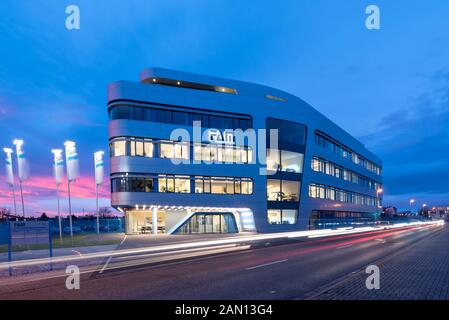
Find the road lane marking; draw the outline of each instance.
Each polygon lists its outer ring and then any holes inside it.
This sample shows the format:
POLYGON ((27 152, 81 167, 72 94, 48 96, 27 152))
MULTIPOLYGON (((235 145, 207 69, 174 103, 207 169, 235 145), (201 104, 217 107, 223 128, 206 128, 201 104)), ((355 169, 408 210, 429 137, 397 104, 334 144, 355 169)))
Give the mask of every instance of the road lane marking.
POLYGON ((258 268, 272 265, 288 261, 288 259, 282 259, 284 260, 280 260, 268 263, 255 266, 246 268, 245 270, 252 270, 258 268))
POLYGON ((83 256, 81 252, 76 250, 70 250, 73 252, 77 254, 81 257, 83 256))
POLYGON ((122 240, 119 245, 122 245, 125 241, 127 237, 127 236, 126 234, 122 240))
POLYGON ((381 238, 379 239, 374 239, 377 241, 382 243, 386 243, 386 240, 381 238))
POLYGON ((337 247, 336 249, 342 249, 347 248, 352 246, 354 244, 347 244, 349 245, 345 245, 337 247))
POLYGON ((106 262, 102 268, 99 272, 101 274, 104 272, 110 262, 112 258, 112 256, 109 256, 108 260, 106 262))

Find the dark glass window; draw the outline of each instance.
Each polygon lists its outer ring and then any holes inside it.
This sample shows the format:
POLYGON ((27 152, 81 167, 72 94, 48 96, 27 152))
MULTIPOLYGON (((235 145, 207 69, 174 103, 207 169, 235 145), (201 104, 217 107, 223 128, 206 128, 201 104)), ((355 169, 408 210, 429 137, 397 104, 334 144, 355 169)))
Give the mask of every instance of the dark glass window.
POLYGON ((173 112, 171 111, 165 110, 167 111, 163 111, 165 116, 165 118, 163 122, 170 124, 173 123, 173 112))
POLYGON ((134 118, 136 120, 144 120, 143 117, 143 108, 139 107, 135 107, 134 109, 135 113, 134 118))
POLYGON ((158 122, 162 123, 165 122, 164 116, 164 112, 163 110, 153 109, 152 112, 151 120, 154 122, 158 122))
POLYGON ((186 125, 192 125, 194 121, 201 121, 201 126, 205 127, 221 129, 240 129, 245 130, 251 127, 251 119, 241 119, 232 117, 220 116, 213 116, 205 114, 166 110, 149 108, 150 107, 143 107, 125 106, 121 105, 110 108, 110 120, 123 119, 131 119, 141 121, 149 121, 153 122, 186 125))
POLYGON ((231 118, 223 118, 223 127, 221 128, 226 129, 233 129, 233 119, 231 118))
POLYGON ((184 125, 188 125, 188 114, 184 112, 173 111, 173 123, 175 124, 184 125))
POLYGON ((113 110, 115 109, 114 118, 115 119, 132 119, 133 117, 133 107, 118 107, 120 108, 114 108, 113 110))
POLYGON ((306 130, 305 126, 291 122, 287 121, 281 121, 281 131, 280 140, 285 142, 299 144, 304 145, 305 143, 306 134, 306 130))
POLYGON ((210 125, 209 116, 207 115, 203 115, 201 116, 202 120, 202 127, 209 127, 210 125))
POLYGON ((142 114, 143 119, 141 120, 147 121, 151 121, 152 117, 151 119, 152 110, 148 108, 142 108, 142 110, 143 116, 142 114))
POLYGON ((225 122, 224 123, 224 118, 216 116, 210 116, 210 127, 219 129, 224 128, 225 122))

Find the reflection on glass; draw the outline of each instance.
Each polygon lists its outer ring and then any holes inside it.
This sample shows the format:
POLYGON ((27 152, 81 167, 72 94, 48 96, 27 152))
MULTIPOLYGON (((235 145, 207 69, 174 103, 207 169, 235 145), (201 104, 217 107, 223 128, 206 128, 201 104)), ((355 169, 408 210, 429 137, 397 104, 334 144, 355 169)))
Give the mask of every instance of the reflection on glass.
POLYGON ((278 149, 267 149, 267 171, 270 172, 276 172, 280 170, 280 154, 278 149))
POLYGON ((280 180, 270 179, 269 179, 267 181, 267 199, 270 201, 281 201, 281 192, 280 185, 281 187, 280 180))
POLYGON ((188 176, 176 176, 175 181, 175 192, 180 193, 190 193, 190 177, 188 176))
POLYGON ((299 189, 299 181, 291 181, 283 180, 282 183, 282 188, 281 193, 283 202, 284 201, 298 201, 299 199, 298 195, 299 189))
POLYGON ((302 153, 298 153, 289 151, 282 150, 281 153, 281 157, 282 161, 281 166, 283 172, 287 172, 302 173, 303 162, 304 156, 302 153))
POLYGON ((279 210, 281 209, 269 209, 267 212, 267 219, 269 224, 297 224, 298 210, 285 209, 279 210))
POLYGON ((125 156, 126 154, 126 141, 122 140, 124 141, 116 141, 113 143, 114 147, 113 149, 114 153, 114 156, 125 156))
POLYGON ((267 215, 268 223, 271 224, 281 224, 281 210, 268 210, 267 215))

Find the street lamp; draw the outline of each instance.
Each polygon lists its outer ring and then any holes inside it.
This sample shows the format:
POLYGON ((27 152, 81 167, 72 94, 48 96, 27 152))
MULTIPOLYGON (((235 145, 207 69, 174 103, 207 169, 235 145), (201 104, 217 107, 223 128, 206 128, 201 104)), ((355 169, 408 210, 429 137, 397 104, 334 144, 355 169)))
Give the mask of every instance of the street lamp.
POLYGON ((54 157, 54 175, 56 184, 57 206, 59 229, 60 244, 61 243, 62 245, 62 225, 60 207, 60 201, 59 188, 62 181, 63 171, 64 162, 62 152, 63 154, 63 150, 59 149, 54 149, 50 151, 53 153, 54 157))
POLYGON ((412 214, 412 205, 415 201, 415 199, 410 199, 409 203, 410 207, 410 211, 412 214))
POLYGON ((25 154, 22 147, 24 143, 24 141, 20 139, 14 139, 13 143, 16 147, 17 164, 18 168, 18 172, 19 184, 21 197, 22 211, 24 221, 25 219, 25 211, 24 200, 22 183, 28 178, 28 170, 26 161, 25 154))
POLYGON ((378 188, 376 191, 376 201, 377 209, 377 213, 379 213, 379 209, 381 208, 380 201, 380 194, 383 193, 383 189, 382 188, 378 188))
POLYGON ((6 165, 6 169, 7 183, 11 188, 13 193, 14 209, 14 213, 17 218, 17 209, 15 192, 14 181, 14 177, 12 161, 12 156, 13 150, 10 148, 3 148, 4 153, 5 151, 6 157, 6 162, 5 160, 6 165))
POLYGON ((103 183, 104 177, 104 163, 103 158, 104 152, 102 151, 98 151, 94 153, 94 155, 95 175, 96 189, 96 197, 97 229, 97 234, 99 238, 99 186, 103 183))

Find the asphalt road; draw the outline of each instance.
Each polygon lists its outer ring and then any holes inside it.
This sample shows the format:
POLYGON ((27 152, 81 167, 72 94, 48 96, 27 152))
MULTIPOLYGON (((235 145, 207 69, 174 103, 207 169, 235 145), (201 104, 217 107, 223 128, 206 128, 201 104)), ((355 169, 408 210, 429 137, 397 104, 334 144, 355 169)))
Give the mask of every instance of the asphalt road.
POLYGON ((61 271, 23 280, 19 279, 0 282, 0 300, 13 299, 187 299, 304 299, 319 291, 323 287, 343 279, 350 274, 386 257, 404 250, 413 250, 413 244, 441 231, 445 227, 437 226, 418 227, 377 231, 351 235, 335 236, 253 249, 245 247, 237 248, 216 248, 207 253, 205 249, 188 253, 173 253, 166 262, 158 258, 141 255, 108 259, 94 269, 86 269, 81 275, 80 290, 68 290, 65 285, 66 275, 61 271), (202 255, 196 258, 197 253, 202 255))

